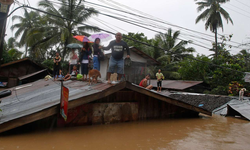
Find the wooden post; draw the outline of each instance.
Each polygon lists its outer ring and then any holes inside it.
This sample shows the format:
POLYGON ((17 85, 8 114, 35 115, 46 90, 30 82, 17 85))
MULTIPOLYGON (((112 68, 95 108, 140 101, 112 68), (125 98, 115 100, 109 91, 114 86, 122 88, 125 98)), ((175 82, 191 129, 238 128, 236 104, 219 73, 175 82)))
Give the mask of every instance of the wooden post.
MULTIPOLYGON (((59 80, 61 81, 61 86, 60 99, 60 104, 61 106, 62 100, 62 94, 63 90, 62 92, 63 88, 63 80, 59 80)), ((59 108, 59 113, 60 111, 60 107, 59 108)))

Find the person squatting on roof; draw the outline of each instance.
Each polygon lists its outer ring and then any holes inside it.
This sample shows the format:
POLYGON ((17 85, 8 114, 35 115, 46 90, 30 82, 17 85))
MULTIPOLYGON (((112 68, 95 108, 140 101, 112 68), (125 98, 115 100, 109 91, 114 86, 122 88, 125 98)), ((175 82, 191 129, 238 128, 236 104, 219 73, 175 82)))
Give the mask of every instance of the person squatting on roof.
POLYGON ((72 78, 72 77, 76 78, 78 73, 77 66, 78 65, 74 65, 73 68, 70 73, 69 73, 62 79, 65 81, 66 81, 72 78))
POLYGON ((89 55, 93 54, 92 53, 92 49, 90 47, 88 42, 83 42, 83 48, 81 49, 79 61, 81 64, 81 73, 83 76, 83 80, 87 80, 88 70, 89 59, 89 55), (86 77, 87 78, 84 78, 84 74, 86 77))
POLYGON ((150 74, 147 74, 143 80, 142 79, 139 85, 140 86, 150 90, 154 87, 151 85, 149 85, 147 84, 149 79, 150 79, 150 74))
POLYGON ((127 58, 130 58, 130 51, 128 46, 127 43, 122 40, 122 34, 118 32, 115 36, 116 40, 111 41, 107 47, 100 47, 104 50, 109 50, 111 47, 111 54, 112 52, 109 62, 109 66, 107 74, 108 78, 108 83, 111 83, 110 80, 111 73, 114 73, 115 68, 117 65, 118 82, 120 81, 122 76, 124 73, 124 60, 123 58, 124 50, 127 50, 127 58))

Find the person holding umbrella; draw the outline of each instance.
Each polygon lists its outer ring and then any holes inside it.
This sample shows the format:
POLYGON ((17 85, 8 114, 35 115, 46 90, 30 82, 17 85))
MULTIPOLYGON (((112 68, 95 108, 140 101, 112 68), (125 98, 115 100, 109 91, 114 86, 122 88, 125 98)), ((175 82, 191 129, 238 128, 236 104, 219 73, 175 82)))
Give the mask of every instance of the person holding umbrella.
POLYGON ((100 43, 100 38, 96 38, 93 47, 92 45, 94 52, 93 56, 94 54, 93 61, 93 69, 95 69, 99 71, 100 71, 100 62, 98 56, 101 52, 102 54, 102 52, 99 45, 100 43))
POLYGON ((127 52, 127 58, 130 58, 130 50, 127 44, 127 43, 122 40, 122 34, 118 32, 115 36, 116 38, 116 40, 111 41, 107 47, 103 47, 103 50, 109 50, 111 47, 112 52, 112 56, 110 58, 109 63, 108 74, 107 72, 108 79, 108 83, 111 83, 110 80, 111 73, 114 73, 115 67, 116 66, 117 66, 118 82, 120 81, 122 76, 124 73, 124 61, 123 57, 124 51, 125 49, 127 52))
POLYGON ((92 51, 90 47, 88 42, 83 42, 83 46, 81 50, 80 55, 79 61, 81 64, 81 73, 83 76, 83 80, 87 80, 88 70, 89 59, 89 55, 93 54, 92 53, 92 51), (84 75, 86 75, 86 78, 84 78, 84 75))

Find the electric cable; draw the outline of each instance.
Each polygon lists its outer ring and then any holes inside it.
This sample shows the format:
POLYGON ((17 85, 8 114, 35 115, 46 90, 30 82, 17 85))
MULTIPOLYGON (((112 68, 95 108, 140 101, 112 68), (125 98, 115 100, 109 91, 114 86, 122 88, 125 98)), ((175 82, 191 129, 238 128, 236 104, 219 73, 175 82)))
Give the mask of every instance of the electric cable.
MULTIPOLYGON (((97 27, 90 26, 86 24, 75 21, 71 19, 60 16, 44 11, 30 6, 24 5, 18 8, 24 8, 24 7, 37 11, 56 17, 66 20, 78 23, 86 26, 95 28, 102 31, 107 32, 107 33, 115 35, 116 34, 107 30, 101 29, 97 27)), ((245 72, 240 71, 227 67, 222 66, 212 63, 196 59, 192 57, 186 56, 190 59, 192 59, 200 62, 209 64, 210 65, 215 66, 219 68, 222 68, 234 71, 240 73, 244 73, 245 75, 245 72)), ((175 54, 172 52, 170 52, 160 47, 154 46, 147 43, 136 40, 132 38, 124 37, 125 38, 129 40, 131 40, 148 46, 160 49, 166 51, 170 54, 175 54)))

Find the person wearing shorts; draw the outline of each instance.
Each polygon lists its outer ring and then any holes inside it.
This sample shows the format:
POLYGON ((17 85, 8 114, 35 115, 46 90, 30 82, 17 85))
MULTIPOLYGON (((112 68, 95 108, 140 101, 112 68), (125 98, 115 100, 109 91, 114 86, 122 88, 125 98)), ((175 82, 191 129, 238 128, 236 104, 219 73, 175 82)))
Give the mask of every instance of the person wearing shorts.
POLYGON ((162 75, 161 70, 160 68, 156 74, 157 82, 157 92, 161 92, 162 86, 162 81, 164 78, 163 73, 162 75))
POLYGON ((118 81, 118 82, 120 81, 122 76, 124 73, 124 61, 123 57, 124 51, 125 50, 127 51, 127 55, 126 58, 130 58, 130 51, 128 46, 127 43, 122 40, 122 34, 120 33, 116 33, 116 40, 111 41, 107 47, 103 47, 102 46, 103 50, 107 50, 111 49, 112 53, 109 62, 109 66, 107 74, 108 78, 108 83, 112 83, 110 81, 110 77, 113 72, 114 74, 115 68, 116 67, 117 67, 118 81))

